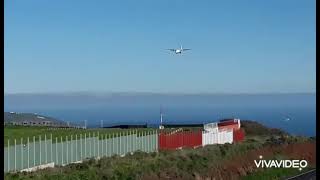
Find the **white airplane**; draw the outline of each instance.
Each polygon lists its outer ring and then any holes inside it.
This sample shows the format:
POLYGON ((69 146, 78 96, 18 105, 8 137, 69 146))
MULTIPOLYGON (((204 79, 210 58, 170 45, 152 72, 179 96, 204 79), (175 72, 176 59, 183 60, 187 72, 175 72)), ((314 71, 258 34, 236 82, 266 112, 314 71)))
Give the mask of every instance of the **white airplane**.
POLYGON ((174 54, 181 54, 183 51, 190 50, 192 49, 183 49, 182 46, 181 44, 180 49, 166 49, 174 52, 176 53, 174 54))

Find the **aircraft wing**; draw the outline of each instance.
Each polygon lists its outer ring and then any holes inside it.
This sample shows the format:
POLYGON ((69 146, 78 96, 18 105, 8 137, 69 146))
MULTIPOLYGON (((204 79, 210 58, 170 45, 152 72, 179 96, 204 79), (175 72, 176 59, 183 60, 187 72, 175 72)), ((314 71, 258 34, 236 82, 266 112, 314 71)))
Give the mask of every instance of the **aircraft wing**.
POLYGON ((174 49, 168 49, 166 50, 175 51, 175 49, 174 49))
POLYGON ((183 49, 183 51, 190 50, 192 49, 183 49))

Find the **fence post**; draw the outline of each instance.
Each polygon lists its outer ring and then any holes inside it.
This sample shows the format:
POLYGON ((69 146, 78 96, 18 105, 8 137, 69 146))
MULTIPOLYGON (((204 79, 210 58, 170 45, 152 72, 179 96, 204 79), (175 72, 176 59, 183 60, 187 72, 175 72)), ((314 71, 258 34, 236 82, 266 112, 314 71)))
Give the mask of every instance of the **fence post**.
POLYGON ((14 158, 15 159, 14 164, 14 171, 16 171, 16 138, 14 141, 14 147, 15 151, 14 158))
POLYGON ((134 138, 135 136, 134 141, 134 151, 137 151, 138 149, 138 131, 136 128, 135 134, 134 138))
POLYGON ((95 133, 93 133, 92 142, 93 140, 92 144, 93 142, 93 152, 92 156, 95 157, 96 153, 96 149, 95 151, 96 147, 96 142, 95 133))
POLYGON ((41 135, 39 135, 39 145, 40 149, 39 147, 40 154, 39 152, 40 158, 40 159, 39 162, 40 160, 39 165, 41 165, 42 164, 41 159, 41 135))
POLYGON ((35 165, 35 136, 33 136, 33 141, 34 149, 33 150, 34 154, 33 159, 34 157, 34 167, 35 165))
POLYGON ((71 156, 70 159, 71 164, 73 161, 73 150, 72 146, 73 148, 73 143, 72 138, 73 140, 73 135, 71 135, 70 146, 70 153, 71 151, 70 156, 71 156))
POLYGON ((149 130, 147 130, 146 133, 146 152, 149 153, 149 130))
POLYGON ((61 137, 61 150, 62 148, 61 155, 61 165, 63 165, 63 148, 62 135, 61 137))
POLYGON ((156 130, 155 134, 156 132, 156 137, 155 137, 157 141, 155 143, 155 149, 157 153, 159 149, 158 144, 159 144, 159 140, 158 136, 159 138, 158 134, 158 130, 156 130))
POLYGON ((143 132, 139 132, 137 129, 137 143, 136 141, 137 150, 141 150, 142 152, 142 143, 141 138, 142 134, 141 133, 143 132))
POLYGON ((53 144, 53 140, 52 133, 51 134, 51 145, 50 149, 51 149, 50 153, 51 157, 51 164, 53 161, 53 152, 52 148, 53 144))
POLYGON ((27 166, 29 170, 29 165, 30 157, 29 159, 30 153, 29 141, 29 137, 28 136, 27 141, 28 153, 27 160, 28 164, 27 162, 28 166, 27 166))
POLYGON ((108 156, 107 143, 108 134, 105 134, 105 152, 107 158, 108 156))
POLYGON ((147 145, 146 140, 146 131, 145 131, 142 133, 143 139, 142 143, 143 147, 143 151, 146 152, 146 143, 147 145))
POLYGON ((90 139, 91 137, 89 132, 90 145, 89 157, 91 157, 92 153, 92 140, 90 139))
POLYGON ((85 132, 85 137, 84 148, 85 146, 84 150, 85 152, 84 153, 84 157, 86 157, 86 134, 85 132))
POLYGON ((55 150, 56 160, 56 164, 58 164, 58 154, 57 151, 58 153, 57 149, 58 141, 56 136, 56 143, 55 150))
POLYGON ((141 132, 141 136, 140 141, 141 139, 140 143, 141 141, 141 151, 145 152, 144 145, 144 137, 143 139, 144 135, 144 132, 141 132))
POLYGON ((80 134, 80 160, 82 160, 82 134, 80 134))
POLYGON ((146 138, 145 143, 145 152, 149 153, 148 152, 149 140, 149 138, 148 133, 150 132, 146 131, 145 134, 145 140, 146 138))
POLYGON ((151 152, 151 131, 149 131, 148 134, 148 152, 151 152))
POLYGON ((147 153, 149 153, 150 141, 150 133, 149 129, 146 133, 147 141, 147 147, 146 145, 147 149, 146 147, 147 153))
POLYGON ((21 146, 20 144, 21 148, 21 169, 24 169, 23 166, 24 159, 23 154, 23 138, 21 138, 21 146))
POLYGON ((100 156, 100 149, 98 148, 100 148, 99 144, 100 142, 99 138, 101 137, 99 137, 100 135, 98 130, 97 135, 98 133, 97 137, 98 135, 97 140, 97 145, 98 151, 97 149, 98 154, 97 155, 99 159, 100 156))
POLYGON ((139 138, 137 139, 139 140, 138 147, 142 152, 143 150, 143 141, 142 140, 143 132, 144 131, 138 133, 138 135, 139 138))
POLYGON ((111 157, 114 153, 114 132, 112 135, 112 150, 111 157))
POLYGON ((127 131, 126 142, 126 153, 130 152, 129 151, 129 145, 128 141, 130 133, 129 132, 131 131, 127 131))
POLYGON ((45 161, 47 165, 47 147, 46 134, 45 135, 45 161))
POLYGON ((93 139, 92 137, 93 141, 93 152, 92 156, 95 157, 96 155, 95 147, 96 149, 95 145, 96 147, 96 142, 95 133, 93 133, 93 139))
POLYGON ((121 155, 121 136, 122 132, 120 132, 119 135, 119 155, 121 155))
MULTIPOLYGON (((119 149, 120 143, 120 135, 119 137, 118 132, 116 135, 118 139, 118 143, 117 141, 118 145, 117 148, 118 146, 117 151, 117 155, 121 154, 119 153, 120 147, 119 149)), ((121 133, 120 131, 119 135, 121 133)))
POLYGON ((8 139, 8 149, 7 147, 8 151, 8 173, 10 170, 10 156, 9 151, 10 153, 10 142, 9 141, 11 140, 8 139))
POLYGON ((66 142, 65 140, 66 144, 66 164, 70 163, 69 162, 69 158, 68 153, 69 155, 68 146, 68 136, 66 136, 66 142))
POLYGON ((76 154, 75 161, 77 161, 78 148, 77 147, 77 133, 75 137, 76 137, 75 143, 76 141, 75 145, 76 144, 75 146, 76 150, 75 149, 76 154))

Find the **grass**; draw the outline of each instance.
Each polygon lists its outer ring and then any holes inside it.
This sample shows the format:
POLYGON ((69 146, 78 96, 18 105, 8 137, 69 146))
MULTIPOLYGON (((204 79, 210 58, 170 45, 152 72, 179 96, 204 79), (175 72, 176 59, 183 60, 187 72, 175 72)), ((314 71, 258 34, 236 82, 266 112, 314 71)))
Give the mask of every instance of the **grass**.
POLYGON ((103 158, 98 161, 92 160, 86 161, 81 164, 71 164, 64 167, 59 167, 51 169, 40 170, 33 173, 15 173, 5 174, 5 179, 37 180, 44 179, 52 180, 57 179, 65 180, 70 179, 144 179, 148 176, 166 176, 163 172, 172 176, 180 177, 183 179, 194 179, 192 173, 195 172, 202 174, 206 174, 208 170, 215 167, 227 159, 240 153, 244 153, 249 150, 254 149, 259 147, 259 144, 254 145, 247 143, 239 144, 232 145, 228 144, 222 145, 210 145, 203 148, 195 149, 184 149, 177 151, 161 151, 158 153, 149 153, 137 152, 132 155, 130 155, 123 157, 116 156, 103 158))
MULTIPOLYGON (((10 145, 14 145, 14 140, 16 140, 17 144, 21 144, 21 137, 24 144, 28 143, 27 142, 27 138, 29 137, 29 142, 33 142, 33 136, 35 139, 35 141, 39 141, 41 135, 41 140, 44 140, 46 134, 46 140, 51 139, 51 135, 52 133, 53 143, 57 142, 55 141, 56 137, 59 143, 62 136, 62 141, 66 141, 66 136, 68 136, 68 140, 70 140, 72 135, 74 140, 77 134, 78 140, 81 134, 83 139, 86 133, 86 137, 89 137, 89 132, 91 137, 99 135, 99 139, 110 138, 114 136, 116 137, 121 135, 125 135, 130 132, 133 133, 134 131, 138 133, 138 136, 141 136, 146 133, 150 133, 154 132, 159 129, 151 128, 143 128, 131 129, 109 128, 100 128, 80 129, 68 128, 70 129, 58 128, 41 127, 31 126, 23 126, 9 125, 4 127, 4 146, 7 147, 8 145, 8 139, 10 145)), ((182 128, 185 130, 201 130, 201 128, 191 128, 182 128)), ((175 130, 170 128, 163 131, 170 131, 175 130)))
POLYGON ((283 178, 294 176, 308 171, 312 169, 313 168, 307 168, 300 171, 298 169, 292 168, 272 168, 268 169, 265 169, 249 175, 247 176, 242 177, 242 180, 257 180, 255 179, 264 180, 272 180, 285 179, 283 178))
MULTIPOLYGON (((17 144, 20 144, 22 138, 23 144, 27 143, 27 139, 29 136, 29 142, 33 142, 33 137, 35 137, 35 141, 39 141, 41 135, 41 140, 45 140, 45 134, 47 139, 50 139, 52 133, 53 143, 55 143, 55 138, 57 138, 60 143, 62 136, 62 141, 65 141, 67 135, 69 140, 70 140, 72 134, 74 140, 75 137, 80 138, 80 133, 83 139, 85 134, 88 138, 90 133, 91 138, 93 135, 97 136, 99 132, 99 138, 102 139, 106 138, 110 138, 112 135, 116 136, 120 136, 120 132, 123 135, 129 133, 129 131, 133 132, 134 130, 118 129, 114 128, 115 129, 92 128, 94 129, 64 129, 60 128, 54 129, 47 127, 36 127, 32 126, 28 127, 24 126, 5 126, 4 131, 4 146, 8 147, 8 139, 11 146, 14 144, 14 140, 16 140, 17 144)), ((144 133, 153 132, 157 129, 149 128, 142 128, 140 129, 135 129, 139 134, 144 133)))

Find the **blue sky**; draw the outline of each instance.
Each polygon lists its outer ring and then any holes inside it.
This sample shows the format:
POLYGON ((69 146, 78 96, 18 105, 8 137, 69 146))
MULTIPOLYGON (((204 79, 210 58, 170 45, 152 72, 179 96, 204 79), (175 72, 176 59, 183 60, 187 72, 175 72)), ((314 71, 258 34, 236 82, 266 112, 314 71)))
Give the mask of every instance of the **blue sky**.
POLYGON ((87 91, 92 92, 125 92, 198 93, 240 93, 315 92, 316 86, 316 49, 315 0, 310 0, 228 1, 191 1, 173 0, 149 1, 145 0, 137 1, 122 0, 114 1, 54 0, 56 1, 43 0, 11 1, 5 0, 5 28, 4 69, 5 93, 35 93, 87 91), (180 56, 172 54, 164 49, 179 47, 180 43, 191 50, 180 56))

